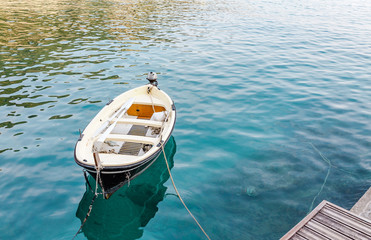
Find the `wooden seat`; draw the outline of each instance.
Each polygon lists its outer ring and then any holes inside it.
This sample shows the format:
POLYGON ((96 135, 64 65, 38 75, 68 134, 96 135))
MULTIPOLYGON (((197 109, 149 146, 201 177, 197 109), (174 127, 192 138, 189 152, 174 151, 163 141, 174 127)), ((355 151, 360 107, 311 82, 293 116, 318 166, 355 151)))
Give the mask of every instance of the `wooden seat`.
POLYGON ((103 153, 99 153, 99 156, 103 166, 105 167, 108 166, 121 166, 134 163, 138 161, 138 156, 129 155, 113 154, 103 153))
POLYGON ((129 142, 142 143, 146 144, 150 144, 154 145, 158 143, 160 139, 156 138, 148 137, 131 135, 113 134, 108 134, 105 140, 129 142))
POLYGON ((161 127, 162 126, 162 122, 158 121, 147 120, 143 119, 133 118, 123 118, 119 119, 115 118, 116 119, 112 119, 111 122, 116 122, 120 124, 129 124, 145 126, 157 127, 161 127))

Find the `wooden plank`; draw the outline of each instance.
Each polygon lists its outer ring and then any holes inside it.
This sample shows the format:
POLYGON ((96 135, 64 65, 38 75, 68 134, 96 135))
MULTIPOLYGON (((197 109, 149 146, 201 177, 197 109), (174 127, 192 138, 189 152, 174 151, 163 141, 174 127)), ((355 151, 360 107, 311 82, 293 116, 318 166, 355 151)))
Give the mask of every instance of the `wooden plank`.
POLYGON ((344 215, 345 215, 350 218, 352 218, 356 220, 364 225, 369 227, 370 231, 371 229, 371 223, 370 219, 368 219, 353 213, 334 204, 330 203, 329 202, 326 206, 326 208, 330 208, 335 209, 340 212, 344 215))
POLYGON ((156 127, 160 127, 162 126, 162 122, 158 121, 147 120, 143 119, 128 118, 124 118, 118 119, 116 118, 111 121, 112 122, 117 121, 117 123, 122 124, 129 124, 136 125, 147 126, 156 127))
POLYGON ((296 225, 279 240, 287 240, 289 239, 298 231, 313 217, 316 215, 327 202, 328 201, 323 200, 319 205, 296 225))
POLYGON ((319 205, 291 230, 281 238, 281 240, 296 239, 300 239, 301 236, 305 239, 326 239, 347 240, 352 239, 363 240, 367 240, 371 239, 371 221, 356 215, 351 212, 326 201, 322 201, 319 205))
POLYGON ((297 233, 291 238, 289 239, 292 240, 308 240, 308 239, 302 236, 297 233))
POLYGON ((321 210, 321 214, 322 213, 330 217, 337 219, 343 223, 355 229, 358 229, 364 233, 371 236, 371 224, 366 222, 367 221, 363 221, 363 219, 358 218, 355 216, 346 213, 340 209, 335 209, 332 207, 326 207, 321 210))
POLYGON ((358 215, 353 213, 352 212, 342 208, 334 204, 330 203, 326 206, 326 208, 330 208, 335 209, 352 218, 360 220, 362 222, 367 225, 371 226, 371 220, 358 215))
MULTIPOLYGON (((127 114, 130 115, 134 116, 138 116, 138 118, 149 119, 150 119, 154 112, 153 109, 152 105, 138 104, 132 104, 132 106, 127 110, 127 114)), ((167 110, 164 107, 155 105, 154 107, 155 111, 155 112, 159 112, 167 110)))
POLYGON ((131 161, 138 160, 138 158, 140 157, 131 155, 117 154, 103 153, 99 153, 100 157, 104 160, 105 163, 110 162, 107 159, 114 161, 118 161, 122 159, 126 159, 127 161, 131 161))
POLYGON ((109 134, 106 138, 105 140, 120 141, 128 142, 143 143, 155 145, 156 144, 160 141, 159 140, 158 138, 154 138, 141 136, 129 135, 113 134, 109 134))
POLYGON ((343 223, 320 212, 315 216, 314 220, 315 220, 339 232, 341 232, 345 235, 351 238, 361 240, 367 240, 371 239, 371 237, 366 234, 343 223))
POLYGON ((352 240, 352 239, 340 233, 333 229, 314 220, 310 220, 305 226, 331 239, 342 240, 352 240))
POLYGON ((102 163, 103 167, 112 166, 126 166, 124 165, 132 164, 138 162, 141 158, 141 157, 130 155, 113 154, 105 153, 99 153, 102 163))
POLYGON ((311 240, 331 240, 331 239, 326 237, 319 233, 305 226, 298 231, 298 233, 299 235, 311 240))

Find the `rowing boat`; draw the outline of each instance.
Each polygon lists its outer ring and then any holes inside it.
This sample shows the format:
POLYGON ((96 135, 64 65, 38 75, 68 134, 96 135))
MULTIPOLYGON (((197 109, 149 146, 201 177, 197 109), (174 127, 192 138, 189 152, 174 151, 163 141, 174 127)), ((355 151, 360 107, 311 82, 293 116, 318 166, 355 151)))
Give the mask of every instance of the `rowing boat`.
MULTIPOLYGON (((87 239, 95 239, 99 236, 104 236, 104 239, 117 239, 119 235, 125 239, 136 239, 143 235, 143 230, 150 220, 155 217, 159 209, 159 203, 164 200, 167 189, 167 184, 165 184, 169 178, 169 174, 164 157, 160 154, 159 158, 144 172, 129 184, 119 189, 115 194, 111 196, 109 204, 103 199, 99 198, 95 198, 93 209, 87 222, 81 230, 87 239)), ((89 206, 94 198, 94 192, 91 191, 89 185, 93 186, 95 183, 94 179, 90 178, 86 185, 86 190, 80 202, 75 216, 80 219, 82 225, 89 209, 89 206)), ((176 143, 174 137, 171 136, 165 147, 165 150, 170 170, 173 166, 174 162, 174 156, 176 152, 176 143)))
POLYGON ((101 110, 91 121, 80 135, 75 147, 75 161, 96 179, 102 190, 103 196, 107 199, 117 190, 147 169, 157 158, 170 137, 174 127, 176 119, 176 111, 174 103, 168 95, 157 87, 157 75, 151 71, 148 75, 149 84, 135 88, 121 94, 108 103, 101 110))

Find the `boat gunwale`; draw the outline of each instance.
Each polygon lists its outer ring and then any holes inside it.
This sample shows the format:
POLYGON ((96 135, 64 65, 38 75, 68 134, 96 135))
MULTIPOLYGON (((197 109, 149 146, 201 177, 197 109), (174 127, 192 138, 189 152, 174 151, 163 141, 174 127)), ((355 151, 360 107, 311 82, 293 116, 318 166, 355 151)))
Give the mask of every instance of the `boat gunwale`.
MULTIPOLYGON (((154 159, 159 156, 162 149, 160 146, 156 151, 156 152, 141 161, 131 164, 122 165, 118 166, 103 166, 101 171, 104 175, 104 170, 108 170, 112 171, 116 170, 121 171, 130 171, 137 168, 146 163, 154 159)), ((96 172, 96 170, 95 165, 90 165, 81 163, 77 158, 76 155, 76 149, 75 147, 74 155, 74 159, 77 164, 90 172, 96 172), (88 170, 93 170, 91 171, 88 170)), ((175 124, 174 124, 172 129, 171 130, 168 138, 162 143, 160 144, 166 145, 171 136, 171 134, 174 128, 175 124)), ((77 140, 76 145, 78 142, 77 140)))
MULTIPOLYGON (((125 164, 113 166, 103 166, 103 169, 107 170, 112 171, 118 170, 125 171, 125 170, 130 171, 152 160, 160 155, 161 147, 156 146, 154 146, 159 148, 152 154, 146 158, 134 163, 129 164, 125 164)), ((166 144, 170 138, 174 129, 176 121, 176 108, 174 102, 167 93, 159 89, 158 90, 162 91, 171 101, 170 107, 171 105, 170 111, 174 112, 173 120, 174 124, 172 124, 171 128, 167 137, 166 140, 161 140, 164 142, 159 142, 159 144, 161 144, 166 145, 166 144)), ((83 134, 76 142, 74 150, 74 159, 77 164, 87 170, 91 170, 95 171, 95 165, 89 164, 85 164, 81 161, 77 158, 77 145, 81 140, 83 138, 83 134)), ((91 123, 89 122, 87 126, 91 123)), ((146 86, 148 85, 143 85, 146 86)), ((85 131, 86 127, 84 130, 85 131)))

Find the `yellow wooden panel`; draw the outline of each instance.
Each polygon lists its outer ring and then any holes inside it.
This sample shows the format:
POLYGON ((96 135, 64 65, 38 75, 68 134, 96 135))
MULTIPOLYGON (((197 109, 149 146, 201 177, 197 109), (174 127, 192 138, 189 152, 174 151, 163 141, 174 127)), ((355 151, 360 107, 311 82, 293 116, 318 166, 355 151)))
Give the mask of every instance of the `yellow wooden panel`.
MULTIPOLYGON (((138 118, 146 119, 150 119, 154 112, 153 111, 152 105, 136 104, 132 104, 132 106, 128 109, 127 114, 130 115, 134 116, 138 116, 138 118)), ((160 106, 154 106, 155 110, 155 112, 159 112, 167 110, 164 107, 160 106)))

